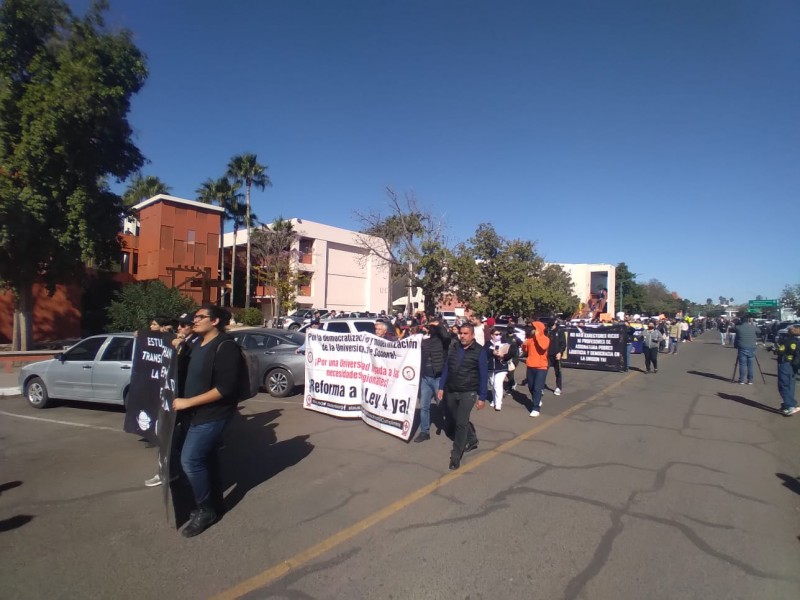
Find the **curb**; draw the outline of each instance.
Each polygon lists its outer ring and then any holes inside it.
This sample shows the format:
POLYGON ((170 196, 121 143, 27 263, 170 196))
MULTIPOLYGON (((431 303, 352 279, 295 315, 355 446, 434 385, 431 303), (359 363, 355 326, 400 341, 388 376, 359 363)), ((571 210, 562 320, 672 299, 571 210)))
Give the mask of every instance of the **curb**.
POLYGON ((0 397, 5 396, 12 396, 21 395, 21 389, 18 387, 10 387, 6 388, 0 388, 0 397))

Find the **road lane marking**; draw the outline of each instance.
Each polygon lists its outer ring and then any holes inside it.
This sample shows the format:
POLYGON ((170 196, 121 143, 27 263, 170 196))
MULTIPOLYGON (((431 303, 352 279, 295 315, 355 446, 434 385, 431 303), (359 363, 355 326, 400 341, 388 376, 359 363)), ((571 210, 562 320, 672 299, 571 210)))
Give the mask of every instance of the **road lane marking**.
POLYGON ((453 481, 461 477, 562 420, 581 409, 636 375, 630 372, 628 375, 557 415, 493 449, 486 451, 458 469, 445 474, 435 481, 416 490, 402 498, 318 543, 242 582, 212 597, 212 600, 235 600, 273 583, 292 571, 355 537, 377 524, 387 519, 453 481))
POLYGON ((125 433, 121 428, 114 428, 102 426, 66 421, 17 414, 4 411, 0 411, 0 415, 29 420, 45 422, 62 425, 86 428, 100 430, 125 433))

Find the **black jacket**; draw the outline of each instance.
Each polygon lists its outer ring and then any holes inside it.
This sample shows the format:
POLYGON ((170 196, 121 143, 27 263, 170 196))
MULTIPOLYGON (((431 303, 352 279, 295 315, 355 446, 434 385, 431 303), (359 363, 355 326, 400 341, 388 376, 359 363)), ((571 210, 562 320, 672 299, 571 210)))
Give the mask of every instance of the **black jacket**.
MULTIPOLYGON (((243 375, 242 357, 240 348, 234 339, 228 334, 223 332, 216 336, 205 348, 205 358, 203 370, 203 378, 198 384, 200 389, 204 392, 216 388, 222 395, 221 400, 192 408, 192 422, 196 425, 227 418, 234 413, 238 402, 238 394, 239 380, 243 375)), ((201 344, 201 339, 195 345, 193 349, 201 344)))
POLYGON ((429 327, 429 336, 424 337, 421 344, 421 373, 425 376, 430 376, 439 377, 443 369, 451 339, 447 330, 442 324, 429 327))
POLYGON ((567 345, 566 335, 563 329, 559 325, 554 329, 548 329, 548 337, 550 340, 550 344, 548 350, 548 355, 553 357, 558 354, 562 354, 566 351, 567 345))

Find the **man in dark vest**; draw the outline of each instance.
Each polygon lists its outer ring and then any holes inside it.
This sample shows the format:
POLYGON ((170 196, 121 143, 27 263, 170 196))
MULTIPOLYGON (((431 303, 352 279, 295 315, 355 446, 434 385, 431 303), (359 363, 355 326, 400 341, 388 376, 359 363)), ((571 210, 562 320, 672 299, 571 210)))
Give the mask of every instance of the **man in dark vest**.
POLYGON ((481 345, 476 342, 473 324, 465 323, 459 327, 459 344, 453 346, 449 353, 442 372, 437 397, 441 401, 446 391, 448 408, 455 421, 455 432, 449 467, 452 470, 458 469, 464 452, 468 452, 478 447, 478 441, 474 426, 469 419, 473 406, 479 410, 484 407, 487 393, 488 369, 487 358, 481 345))

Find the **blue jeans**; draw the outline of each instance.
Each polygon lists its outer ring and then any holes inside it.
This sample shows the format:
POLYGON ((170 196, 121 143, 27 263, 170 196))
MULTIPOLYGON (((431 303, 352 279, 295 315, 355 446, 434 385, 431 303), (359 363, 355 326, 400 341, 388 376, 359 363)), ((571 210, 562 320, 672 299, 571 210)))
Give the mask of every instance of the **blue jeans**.
POLYGON ((430 428, 430 411, 431 403, 438 390, 439 384, 439 378, 432 376, 421 376, 420 381, 420 430, 422 433, 429 434, 430 428))
POLYGON ((221 495, 221 483, 217 451, 224 429, 228 422, 227 418, 198 425, 190 424, 181 452, 181 465, 191 485, 195 501, 199 505, 210 500, 213 491, 221 495))
POLYGON ((670 336, 671 353, 673 354, 677 354, 678 353, 678 349, 679 339, 676 337, 670 336))
POLYGON ((739 348, 738 351, 739 377, 739 382, 741 383, 745 382, 745 374, 746 376, 747 382, 753 382, 754 377, 753 372, 753 367, 755 352, 755 348, 739 348))
POLYGON ((796 381, 794 371, 790 363, 786 362, 778 363, 778 389, 782 400, 781 409, 793 408, 798 405, 795 396, 796 381))
POLYGON ((533 402, 533 409, 539 412, 540 408, 542 395, 545 386, 548 369, 547 368, 541 369, 528 368, 526 373, 527 379, 527 383, 533 402))
POLYGON ((632 347, 632 343, 628 342, 626 345, 626 349, 625 370, 627 371, 629 368, 631 351, 632 347))

